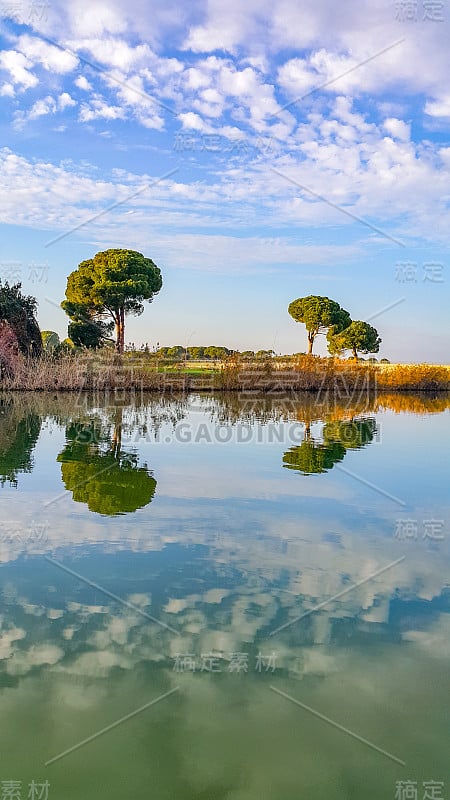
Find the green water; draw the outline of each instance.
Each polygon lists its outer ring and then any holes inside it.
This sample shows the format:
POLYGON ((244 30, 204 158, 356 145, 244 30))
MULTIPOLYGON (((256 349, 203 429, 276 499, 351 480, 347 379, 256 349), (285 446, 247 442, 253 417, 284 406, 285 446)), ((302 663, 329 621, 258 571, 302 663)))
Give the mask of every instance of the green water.
POLYGON ((169 398, 0 396, 0 719, 0 791, 13 800, 27 797, 32 780, 50 800, 148 798, 159 800, 270 800, 450 797, 449 753, 450 625, 449 401, 445 398, 331 398, 177 397, 169 398), (17 781, 16 794, 5 794, 5 781, 17 781))

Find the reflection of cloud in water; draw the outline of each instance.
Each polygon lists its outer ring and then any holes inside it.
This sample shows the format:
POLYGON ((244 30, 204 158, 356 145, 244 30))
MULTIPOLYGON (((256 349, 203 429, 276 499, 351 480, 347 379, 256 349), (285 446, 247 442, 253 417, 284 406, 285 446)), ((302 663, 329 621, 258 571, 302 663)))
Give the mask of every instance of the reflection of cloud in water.
POLYGON ((12 655, 14 651, 14 643, 26 637, 26 631, 22 628, 14 627, 10 627, 4 630, 0 627, 0 660, 9 659, 12 655))
MULTIPOLYGON (((255 452, 254 468, 244 475, 235 466, 240 449, 206 448, 190 472, 186 468, 189 447, 180 444, 177 459, 161 458, 158 468, 158 502, 120 519, 96 517, 85 507, 66 498, 43 511, 42 518, 48 522, 46 541, 3 541, 0 551, 3 568, 24 553, 40 573, 38 554, 51 553, 65 562, 75 555, 76 570, 98 580, 88 565, 94 552, 98 568, 111 555, 108 588, 115 590, 114 581, 120 584, 117 593, 182 631, 178 638, 143 622, 139 615, 126 613, 69 577, 50 573, 41 587, 40 599, 19 588, 5 607, 2 645, 3 661, 22 675, 39 668, 93 676, 112 674, 116 669, 129 670, 141 662, 170 668, 174 653, 218 651, 223 654, 251 647, 274 648, 296 676, 333 674, 345 662, 339 649, 341 642, 357 643, 370 635, 374 641, 386 641, 393 632, 390 616, 392 598, 412 598, 430 602, 440 597, 448 581, 448 540, 435 552, 420 542, 404 544, 393 539, 395 513, 382 498, 370 509, 351 502, 357 487, 332 479, 325 475, 303 481, 282 472, 279 449, 271 444, 270 458, 261 468, 257 454, 269 452, 265 446, 255 452), (267 635, 270 630, 310 609, 403 555, 408 555, 406 561, 355 590, 268 643, 267 635), (122 584, 122 555, 137 568, 122 584), (36 651, 35 635, 55 649, 36 651), (175 547, 179 553, 176 568, 170 565, 175 547), (45 594, 50 580, 55 593, 45 594)), ((60 463, 85 468, 86 452, 95 457, 107 453, 113 459, 123 451, 119 429, 144 424, 150 412, 146 408, 121 410, 119 421, 112 410, 88 409, 79 423, 61 415, 57 423, 77 433, 69 436, 60 463), (94 442, 78 440, 80 431, 91 431, 97 425, 94 442)), ((345 452, 366 446, 374 433, 373 420, 348 420, 349 409, 335 409, 322 427, 322 439, 329 446, 340 444, 345 452)), ((19 494, 11 495, 8 512, 22 530, 30 529, 36 514, 36 501, 49 500, 48 494, 35 493, 31 510, 19 494)), ((311 405, 292 408, 287 414, 306 423, 319 417, 320 409, 311 405)), ((199 406, 212 405, 213 413, 230 414, 230 408, 209 400, 199 406)), ((402 631, 402 637, 423 641, 423 631, 402 631)), ((265 412, 271 418, 279 412, 276 403, 266 402, 265 412)), ((127 462, 133 476, 140 467, 134 462, 127 462)), ((119 513, 119 506, 109 508, 99 513, 119 513)))
POLYGON ((6 663, 6 671, 11 675, 25 675, 35 667, 40 667, 46 665, 54 665, 64 657, 64 650, 59 646, 49 643, 44 643, 37 645, 33 645, 28 649, 16 648, 6 663))
MULTIPOLYGON (((399 771, 371 751, 269 692, 271 683, 411 763, 420 779, 432 774, 439 780, 448 761, 448 723, 445 712, 448 690, 448 538, 434 549, 425 542, 398 542, 394 537, 396 509, 380 497, 361 498, 358 487, 334 472, 303 478, 281 467, 283 445, 250 449, 205 447, 192 464, 193 451, 187 445, 167 449, 147 441, 138 450, 158 475, 158 491, 151 506, 118 518, 93 514, 85 503, 73 503, 70 495, 40 511, 40 504, 59 494, 62 486, 42 483, 24 493, 8 489, 8 515, 22 532, 41 522, 48 524, 44 540, 10 540, 0 543, 3 582, 0 636, 0 695, 2 715, 18 722, 0 732, 0 749, 7 754, 12 774, 19 775, 24 752, 39 752, 39 764, 176 685, 181 687, 176 697, 62 762, 58 779, 63 785, 66 773, 83 775, 82 795, 88 800, 98 800, 98 783, 87 778, 102 775, 104 796, 117 798, 123 791, 123 764, 134 764, 127 774, 127 793, 137 797, 149 780, 158 797, 216 797, 228 800, 250 800, 307 797, 392 796, 399 771), (43 560, 46 553, 181 631, 178 637, 123 607, 43 560), (270 639, 267 633, 404 555, 407 560, 270 639), (223 675, 175 673, 175 654, 213 652, 219 657, 223 675), (233 675, 226 672, 231 652, 249 653, 249 674, 233 675), (253 666, 258 652, 277 654, 275 674, 257 674, 253 666)), ((350 421, 341 407, 326 421, 319 408, 305 402, 287 412, 305 423, 320 418, 330 426, 350 421)), ((382 463, 383 447, 350 454, 348 443, 346 459, 382 463)), ((72 397, 66 406, 55 403, 55 425, 66 426, 72 417, 72 397)), ((144 424, 150 409, 124 411, 125 424, 144 424)), ((112 418, 109 411, 90 407, 82 420, 100 414, 102 427, 112 418)), ((426 492, 414 506, 414 516, 426 518, 426 492)), ((235 413, 236 399, 219 409, 222 414, 235 413)), ((278 414, 276 403, 265 402, 264 414, 278 414)), ((111 437, 97 445, 100 452, 111 450, 111 437)), ((40 438, 50 452, 53 442, 47 432, 40 438)), ((326 440, 338 442, 329 426, 326 440)), ((359 415, 367 415, 371 408, 357 408, 359 415)))
POLYGON ((417 646, 427 653, 429 657, 448 660, 450 657, 450 615, 446 615, 442 614, 437 621, 428 626, 426 630, 408 630, 402 634, 402 639, 417 646))

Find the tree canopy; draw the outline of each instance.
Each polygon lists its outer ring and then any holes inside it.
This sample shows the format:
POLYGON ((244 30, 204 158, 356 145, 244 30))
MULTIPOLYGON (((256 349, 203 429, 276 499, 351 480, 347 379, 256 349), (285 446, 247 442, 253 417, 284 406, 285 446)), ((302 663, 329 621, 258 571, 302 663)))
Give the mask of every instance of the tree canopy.
POLYGON ((289 304, 288 309, 289 314, 298 322, 305 324, 308 336, 308 354, 312 353, 315 337, 319 334, 324 334, 331 331, 335 334, 339 333, 347 327, 351 322, 351 318, 348 312, 342 308, 336 301, 332 300, 327 297, 310 295, 296 299, 289 304))
POLYGON ((0 279, 0 322, 7 323, 13 332, 16 339, 18 348, 23 355, 36 357, 42 354, 42 342, 40 330, 36 318, 37 299, 30 295, 24 295, 21 290, 21 282, 10 286, 8 282, 2 283, 0 279))
POLYGON ((381 340, 376 329, 366 322, 358 320, 352 322, 343 331, 336 334, 331 328, 329 332, 327 338, 330 353, 340 353, 345 350, 351 350, 354 358, 358 359, 358 351, 365 354, 379 352, 379 348, 381 340))
POLYGON ((125 315, 129 314, 140 315, 144 309, 143 301, 151 302, 162 286, 161 272, 154 262, 137 251, 122 249, 111 249, 97 253, 92 259, 81 262, 76 270, 69 275, 67 280, 66 299, 61 305, 71 319, 68 334, 74 343, 96 347, 110 335, 114 326, 116 351, 123 354, 124 348, 125 315))
POLYGON ((104 342, 110 338, 114 323, 108 323, 92 319, 88 320, 84 319, 74 319, 79 314, 76 309, 73 317, 73 321, 68 324, 68 338, 72 341, 75 346, 90 348, 94 349, 100 347, 104 342))
POLYGON ((187 357, 195 360, 202 359, 209 360, 222 359, 231 354, 231 350, 222 346, 190 346, 186 348, 181 345, 176 345, 171 347, 162 346, 158 348, 157 353, 161 358, 181 359, 187 357))

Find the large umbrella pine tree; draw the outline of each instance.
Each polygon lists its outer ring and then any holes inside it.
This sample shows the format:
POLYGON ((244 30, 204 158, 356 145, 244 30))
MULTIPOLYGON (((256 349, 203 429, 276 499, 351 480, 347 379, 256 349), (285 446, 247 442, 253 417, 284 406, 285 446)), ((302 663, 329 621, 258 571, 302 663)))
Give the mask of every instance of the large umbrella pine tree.
POLYGON ((69 275, 67 280, 66 299, 61 305, 71 319, 69 327, 69 336, 77 344, 88 346, 99 346, 109 335, 114 326, 115 332, 115 345, 117 353, 124 353, 125 318, 127 314, 140 315, 144 309, 144 301, 151 302, 162 286, 161 272, 154 262, 137 251, 122 249, 110 249, 98 253, 91 259, 81 262, 76 270, 69 275))

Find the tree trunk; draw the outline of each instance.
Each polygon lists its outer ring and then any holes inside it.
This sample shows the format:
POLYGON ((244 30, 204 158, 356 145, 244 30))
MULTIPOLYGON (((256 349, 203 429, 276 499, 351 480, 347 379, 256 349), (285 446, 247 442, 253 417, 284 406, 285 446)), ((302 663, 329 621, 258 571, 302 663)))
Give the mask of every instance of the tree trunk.
POLYGON ((356 361, 358 360, 358 357, 356 348, 355 347, 353 348, 352 349, 353 356, 356 361))
POLYGON ((312 354, 313 345, 314 341, 314 333, 310 332, 308 332, 308 343, 307 354, 310 355, 312 354))
POLYGON ((124 315, 124 310, 123 307, 120 311, 120 353, 122 354, 124 351, 124 336, 125 322, 124 318, 125 314, 124 315))
POLYGON ((123 308, 119 309, 115 318, 115 327, 116 339, 115 348, 117 353, 123 354, 124 350, 124 327, 125 323, 124 318, 125 316, 123 308))
POLYGON ((122 437, 122 409, 118 407, 115 411, 114 431, 111 446, 112 451, 114 458, 118 459, 120 457, 122 437))
POLYGON ((120 353, 120 320, 117 316, 115 319, 115 335, 116 339, 115 344, 115 349, 117 353, 120 353))

